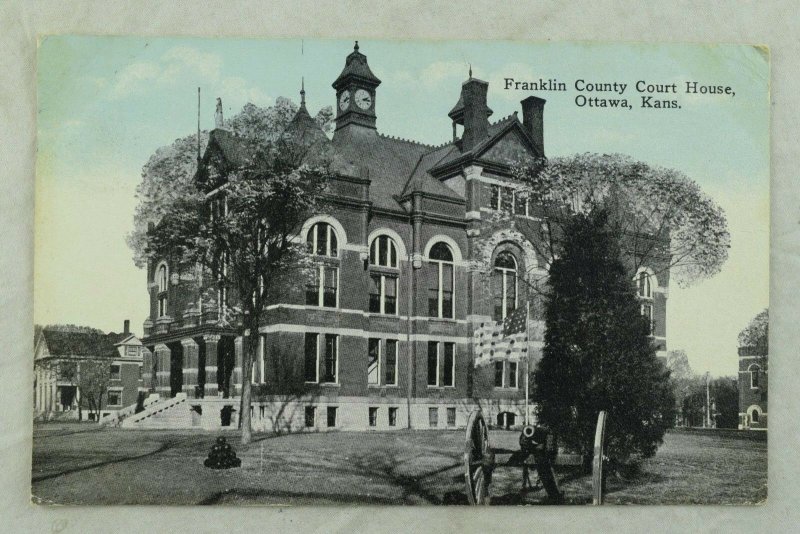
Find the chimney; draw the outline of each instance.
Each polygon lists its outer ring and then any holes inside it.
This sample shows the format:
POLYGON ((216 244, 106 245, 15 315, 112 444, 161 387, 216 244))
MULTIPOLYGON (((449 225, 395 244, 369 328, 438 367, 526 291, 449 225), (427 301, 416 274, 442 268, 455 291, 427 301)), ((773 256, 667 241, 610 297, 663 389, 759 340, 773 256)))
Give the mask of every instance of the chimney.
POLYGON ((223 111, 221 98, 217 97, 216 101, 215 118, 215 129, 222 129, 224 126, 223 111))
POLYGON ((125 319, 124 322, 123 334, 127 334, 126 335, 130 333, 130 321, 129 319, 125 319))
POLYGON ((543 120, 543 113, 546 100, 535 96, 530 96, 521 101, 523 118, 523 125, 525 129, 531 137, 535 145, 541 152, 541 156, 544 157, 543 120))
POLYGON ((487 103, 488 82, 471 78, 462 84, 462 94, 464 105, 464 127, 462 139, 462 151, 466 152, 471 150, 488 137, 489 129, 489 109, 487 103))

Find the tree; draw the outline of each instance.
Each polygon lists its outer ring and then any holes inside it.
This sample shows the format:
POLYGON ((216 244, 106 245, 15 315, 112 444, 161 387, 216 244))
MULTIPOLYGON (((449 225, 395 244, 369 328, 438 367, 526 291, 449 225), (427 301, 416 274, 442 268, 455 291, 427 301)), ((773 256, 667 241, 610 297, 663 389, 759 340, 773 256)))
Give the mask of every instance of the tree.
POLYGON ((252 365, 258 349, 258 328, 266 306, 280 297, 282 288, 295 285, 298 278, 306 275, 310 266, 305 245, 296 239, 296 233, 308 214, 319 211, 319 203, 327 183, 329 172, 324 152, 310 152, 309 147, 281 136, 291 109, 284 99, 269 111, 250 106, 228 123, 244 132, 240 140, 247 156, 245 164, 216 177, 221 187, 216 188, 209 199, 206 192, 195 186, 179 185, 180 195, 173 191, 143 198, 143 204, 154 202, 154 207, 143 206, 137 214, 164 213, 152 230, 137 234, 130 240, 135 251, 142 259, 168 257, 173 264, 199 265, 210 274, 212 283, 208 288, 224 287, 232 289, 230 296, 234 303, 224 309, 225 315, 219 319, 229 326, 239 327, 244 339, 243 350, 241 411, 242 443, 251 441, 250 414, 252 365))
POLYGON ((90 414, 94 414, 94 420, 99 422, 103 396, 107 393, 110 377, 110 360, 80 360, 77 365, 77 382, 80 399, 80 406, 86 406, 90 414))
MULTIPOLYGON (((147 230, 150 223, 157 224, 169 213, 175 203, 196 191, 194 177, 197 170, 198 152, 208 145, 209 131, 201 131, 199 135, 193 134, 177 139, 169 145, 157 149, 142 169, 142 180, 137 187, 136 196, 139 201, 134 216, 134 229, 127 237, 127 242, 134 254, 134 262, 139 268, 147 264, 147 230)), ((278 96, 274 106, 262 108, 250 103, 246 104, 238 114, 225 121, 224 127, 238 136, 258 142, 275 143, 299 108, 289 99, 278 96)), ((320 110, 314 119, 326 133, 332 129, 333 109, 329 106, 320 110)))
POLYGON ((705 387, 702 378, 693 371, 689 363, 687 353, 683 350, 674 350, 667 353, 667 367, 670 372, 670 382, 672 386, 673 394, 676 400, 676 406, 679 412, 680 424, 688 425, 689 417, 684 412, 684 407, 690 408, 690 404, 685 404, 685 400, 705 387))
MULTIPOLYGON (((598 154, 586 153, 566 157, 521 161, 511 170, 516 189, 515 197, 520 204, 529 203, 530 212, 535 218, 512 218, 512 226, 527 236, 539 256, 547 261, 559 255, 563 245, 564 229, 576 214, 588 214, 602 209, 607 215, 607 230, 619 241, 623 261, 632 278, 641 266, 650 267, 656 276, 668 272, 671 279, 683 287, 716 274, 727 259, 730 239, 724 212, 693 180, 676 170, 646 164, 619 154, 598 154)), ((501 227, 508 226, 510 210, 499 210, 490 223, 501 227)), ((526 277, 532 289, 537 292, 546 287, 537 276, 526 277)), ((482 255, 486 264, 493 251, 490 242, 484 241, 482 255)))
POLYGON ((640 315, 640 307, 628 274, 620 258, 621 252, 609 226, 609 219, 604 210, 594 210, 589 215, 577 214, 565 225, 561 253, 551 264, 544 310, 546 327, 543 355, 534 373, 534 399, 539 405, 541 421, 552 429, 564 444, 587 457, 591 456, 597 416, 600 410, 607 410, 610 415, 606 432, 609 455, 620 461, 653 455, 665 432, 673 424, 675 400, 668 381, 669 373, 656 357, 649 338, 649 323, 640 315))
POLYGON ((726 428, 737 429, 739 421, 739 397, 737 381, 734 377, 720 377, 713 380, 710 385, 710 396, 716 408, 715 412, 716 428, 726 428))
POLYGON ((748 355, 755 356, 760 367, 764 372, 768 372, 769 336, 769 313, 767 308, 754 317, 748 325, 740 333, 738 337, 739 347, 747 349, 748 355))

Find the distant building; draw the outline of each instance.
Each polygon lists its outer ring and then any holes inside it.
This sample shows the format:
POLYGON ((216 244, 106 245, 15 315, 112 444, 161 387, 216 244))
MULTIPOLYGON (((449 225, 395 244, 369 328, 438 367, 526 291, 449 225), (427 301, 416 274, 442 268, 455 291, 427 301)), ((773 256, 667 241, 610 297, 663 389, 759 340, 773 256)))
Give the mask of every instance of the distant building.
POLYGON ((95 382, 99 384, 100 398, 100 418, 106 417, 127 406, 135 404, 142 388, 141 371, 144 349, 138 337, 129 331, 129 321, 125 320, 123 332, 106 334, 101 331, 85 327, 45 327, 37 332, 35 341, 34 362, 34 417, 46 420, 55 419, 94 419, 94 414, 89 411, 85 402, 81 405, 81 385, 88 386, 87 377, 80 374, 99 363, 102 369, 95 382))
POLYGON ((740 347, 738 351, 739 359, 739 411, 739 429, 766 429, 768 416, 768 381, 767 356, 762 354, 754 347, 740 347))

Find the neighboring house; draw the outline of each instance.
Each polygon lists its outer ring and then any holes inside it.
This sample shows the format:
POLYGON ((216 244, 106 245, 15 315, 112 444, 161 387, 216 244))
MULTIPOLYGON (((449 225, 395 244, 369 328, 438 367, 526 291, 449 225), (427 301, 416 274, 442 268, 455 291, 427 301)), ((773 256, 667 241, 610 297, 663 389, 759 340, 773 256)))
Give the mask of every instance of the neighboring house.
POLYGON ((99 406, 94 406, 94 412, 99 411, 101 418, 110 415, 122 408, 136 403, 138 394, 141 389, 141 369, 143 348, 138 338, 129 332, 129 321, 125 320, 124 332, 106 334, 99 330, 84 327, 64 326, 37 328, 34 359, 34 417, 47 420, 54 418, 77 419, 95 419, 95 414, 89 407, 88 398, 99 399, 99 406))
POLYGON ((740 429, 766 429, 768 416, 768 375, 767 356, 755 348, 746 346, 738 348, 739 362, 739 407, 740 429))
MULTIPOLYGON (((252 373, 259 392, 252 407, 255 427, 271 417, 286 417, 285 425, 323 429, 447 428, 465 425, 469 411, 479 404, 493 423, 511 425, 521 423, 525 396, 524 364, 500 361, 485 367, 474 367, 473 334, 484 323, 503 320, 514 308, 527 306, 528 292, 522 279, 546 275, 547 259, 538 255, 531 243, 539 233, 525 229, 541 223, 536 206, 516 195, 510 170, 520 160, 544 157, 544 100, 531 95, 521 102, 521 121, 516 112, 493 123, 487 100, 488 83, 470 76, 454 94, 455 105, 443 121, 454 137, 438 147, 387 136, 377 132, 377 90, 380 83, 356 45, 334 83, 337 112, 334 136, 329 140, 307 111, 303 92, 300 107, 285 133, 331 154, 335 176, 330 182, 327 213, 310 216, 297 235, 313 253, 319 266, 314 279, 286 290, 282 301, 270 306, 260 329, 260 353, 252 373), (481 242, 493 249, 488 274, 474 267, 481 242), (518 224, 496 224, 490 220, 497 211, 509 212, 518 224), (290 406, 280 406, 299 386, 309 393, 290 406)), ((186 395, 194 413, 202 414, 210 426, 219 426, 220 409, 239 410, 242 370, 242 340, 238 330, 218 321, 232 288, 218 287, 193 266, 184 268, 161 258, 148 264, 147 283, 151 313, 144 323, 144 385, 166 398, 186 395), (212 287, 217 295, 214 303, 203 299, 212 287)), ((198 185, 208 193, 211 216, 225 216, 224 175, 245 162, 241 140, 225 129, 220 115, 197 172, 198 185)), ((642 313, 651 319, 659 355, 665 355, 665 315, 668 275, 655 279, 661 265, 636 273, 642 313)))

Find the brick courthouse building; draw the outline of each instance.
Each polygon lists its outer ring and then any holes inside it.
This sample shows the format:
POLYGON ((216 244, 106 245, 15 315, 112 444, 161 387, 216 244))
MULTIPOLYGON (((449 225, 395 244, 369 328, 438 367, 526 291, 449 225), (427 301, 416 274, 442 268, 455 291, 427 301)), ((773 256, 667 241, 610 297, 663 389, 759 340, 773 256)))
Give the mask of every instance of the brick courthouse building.
MULTIPOLYGON (((531 96, 522 101, 522 111, 492 123, 487 99, 488 83, 469 76, 449 113, 454 139, 438 147, 383 135, 377 131, 379 81, 356 44, 334 86, 337 112, 333 137, 329 139, 309 115, 304 100, 286 132, 332 153, 336 175, 329 187, 326 213, 311 216, 299 231, 299 238, 308 243, 319 265, 315 280, 288 291, 284 302, 270 305, 261 328, 259 359, 254 366, 253 426, 258 429, 279 426, 346 429, 442 428, 463 426, 470 411, 480 404, 492 422, 517 425, 524 410, 525 380, 523 363, 497 362, 485 367, 474 367, 473 333, 478 326, 489 321, 500 321, 516 307, 526 306, 527 290, 522 278, 545 275, 545 261, 534 250, 523 228, 540 223, 534 206, 514 197, 510 169, 519 159, 544 157, 543 115, 545 100, 531 96), (519 224, 494 225, 487 220, 499 209, 512 213, 519 224), (475 267, 480 248, 492 249, 490 273, 475 267)), ((241 385, 242 339, 238 330, 220 324, 218 304, 203 303, 196 273, 156 260, 147 267, 151 307, 143 341, 153 356, 144 363, 144 380, 161 399, 127 423, 131 425, 215 427, 235 423, 241 385)), ((202 159, 198 175, 201 183, 241 164, 244 157, 236 136, 224 129, 220 117, 202 159)), ((664 351, 666 289, 652 275, 639 285, 643 311, 654 319, 654 336, 664 351)), ((213 183, 207 187, 213 207, 224 215, 224 201, 213 183)), ((226 288, 216 288, 219 303, 225 301, 226 288)), ((541 342, 530 343, 535 354, 541 342)))

